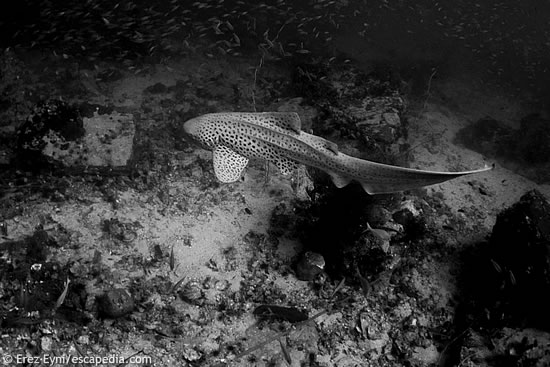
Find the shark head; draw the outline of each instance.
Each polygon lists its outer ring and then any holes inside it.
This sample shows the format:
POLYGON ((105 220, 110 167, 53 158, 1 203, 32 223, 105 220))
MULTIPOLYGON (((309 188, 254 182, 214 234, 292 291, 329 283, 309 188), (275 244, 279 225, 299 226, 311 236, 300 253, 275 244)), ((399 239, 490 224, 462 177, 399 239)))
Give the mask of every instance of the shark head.
POLYGON ((196 139, 200 136, 200 129, 202 124, 203 126, 203 118, 199 116, 199 117, 194 118, 189 120, 185 122, 183 127, 185 132, 186 133, 196 139))
POLYGON ((210 149, 214 148, 217 143, 217 135, 213 126, 212 122, 206 114, 202 116, 196 117, 185 122, 183 126, 185 133, 192 137, 193 140, 198 143, 202 146, 210 149))

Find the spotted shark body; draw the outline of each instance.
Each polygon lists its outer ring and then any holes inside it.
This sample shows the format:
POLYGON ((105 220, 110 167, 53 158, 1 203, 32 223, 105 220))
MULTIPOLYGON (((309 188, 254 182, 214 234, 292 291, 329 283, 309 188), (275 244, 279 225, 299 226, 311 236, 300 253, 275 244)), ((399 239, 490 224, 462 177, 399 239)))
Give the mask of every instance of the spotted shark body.
POLYGON ((439 183, 458 177, 490 170, 488 166, 477 170, 457 172, 443 172, 419 170, 383 164, 357 158, 339 152, 336 144, 320 137, 303 132, 298 114, 291 112, 275 112, 253 113, 229 112, 206 114, 187 121, 184 125, 184 131, 206 148, 213 151, 213 162, 215 175, 220 181, 228 183, 238 181, 250 158, 261 158, 275 164, 284 175, 289 174, 301 164, 316 167, 328 173, 337 187, 344 187, 353 180, 357 180, 368 194, 376 194, 397 192, 439 183))

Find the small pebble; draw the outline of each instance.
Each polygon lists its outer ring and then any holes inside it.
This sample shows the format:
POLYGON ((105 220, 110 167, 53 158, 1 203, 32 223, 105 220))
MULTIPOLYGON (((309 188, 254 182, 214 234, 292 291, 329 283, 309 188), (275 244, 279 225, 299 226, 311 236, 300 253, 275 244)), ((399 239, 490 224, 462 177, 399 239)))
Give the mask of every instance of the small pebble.
POLYGON ((230 284, 229 281, 225 280, 219 280, 215 282, 215 289, 219 291, 223 291, 229 288, 230 284))
POLYGON ((185 284, 182 289, 179 293, 180 297, 185 301, 189 303, 196 304, 200 303, 200 301, 204 295, 203 290, 203 286, 200 281, 196 280, 191 280, 185 284))
POLYGON ((116 288, 110 290, 106 292, 98 298, 98 302, 99 310, 101 314, 107 317, 113 318, 117 318, 125 315, 133 311, 135 304, 132 296, 128 290, 121 288, 116 288))
POLYGON ((43 336, 41 339, 41 347, 42 351, 47 352, 51 351, 52 347, 52 338, 49 336, 43 336))
POLYGON ((325 261, 322 255, 317 253, 308 251, 309 252, 305 252, 297 264, 296 269, 296 274, 298 279, 306 281, 312 280, 319 274, 323 271, 325 265, 325 261))

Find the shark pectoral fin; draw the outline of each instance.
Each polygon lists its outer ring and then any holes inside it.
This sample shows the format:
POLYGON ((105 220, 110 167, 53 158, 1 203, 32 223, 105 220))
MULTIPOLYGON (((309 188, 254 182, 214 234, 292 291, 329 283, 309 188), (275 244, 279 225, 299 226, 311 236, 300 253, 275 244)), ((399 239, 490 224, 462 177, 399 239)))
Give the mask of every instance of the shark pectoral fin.
POLYGON ((287 158, 281 157, 273 161, 272 161, 278 168, 283 175, 288 175, 290 174, 298 168, 298 164, 294 161, 287 158))
POLYGON ((243 171, 248 163, 248 158, 245 157, 237 153, 225 146, 219 144, 213 151, 213 158, 214 172, 218 180, 225 183, 229 183, 237 181, 241 176, 243 171))
POLYGON ((351 179, 347 177, 341 175, 334 172, 328 172, 332 180, 332 181, 337 188, 341 188, 347 186, 351 181, 351 179))

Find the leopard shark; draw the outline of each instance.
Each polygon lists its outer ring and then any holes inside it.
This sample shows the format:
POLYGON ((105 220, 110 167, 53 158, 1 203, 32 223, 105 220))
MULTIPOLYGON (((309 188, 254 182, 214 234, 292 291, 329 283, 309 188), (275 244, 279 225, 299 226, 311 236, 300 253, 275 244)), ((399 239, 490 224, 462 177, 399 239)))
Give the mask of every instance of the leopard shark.
POLYGON ((476 170, 453 172, 445 172, 422 170, 389 165, 362 159, 347 155, 339 151, 337 144, 318 136, 301 131, 301 123, 299 115, 294 112, 222 112, 202 115, 186 121, 183 126, 184 131, 203 147, 212 151, 214 172, 218 180, 225 183, 235 182, 241 178, 250 158, 260 158, 273 163, 284 176, 290 174, 301 164, 315 167, 328 173, 336 187, 340 188, 346 186, 353 180, 358 181, 368 194, 378 194, 399 192, 444 182, 462 176, 486 172, 494 167, 487 166, 476 170))

